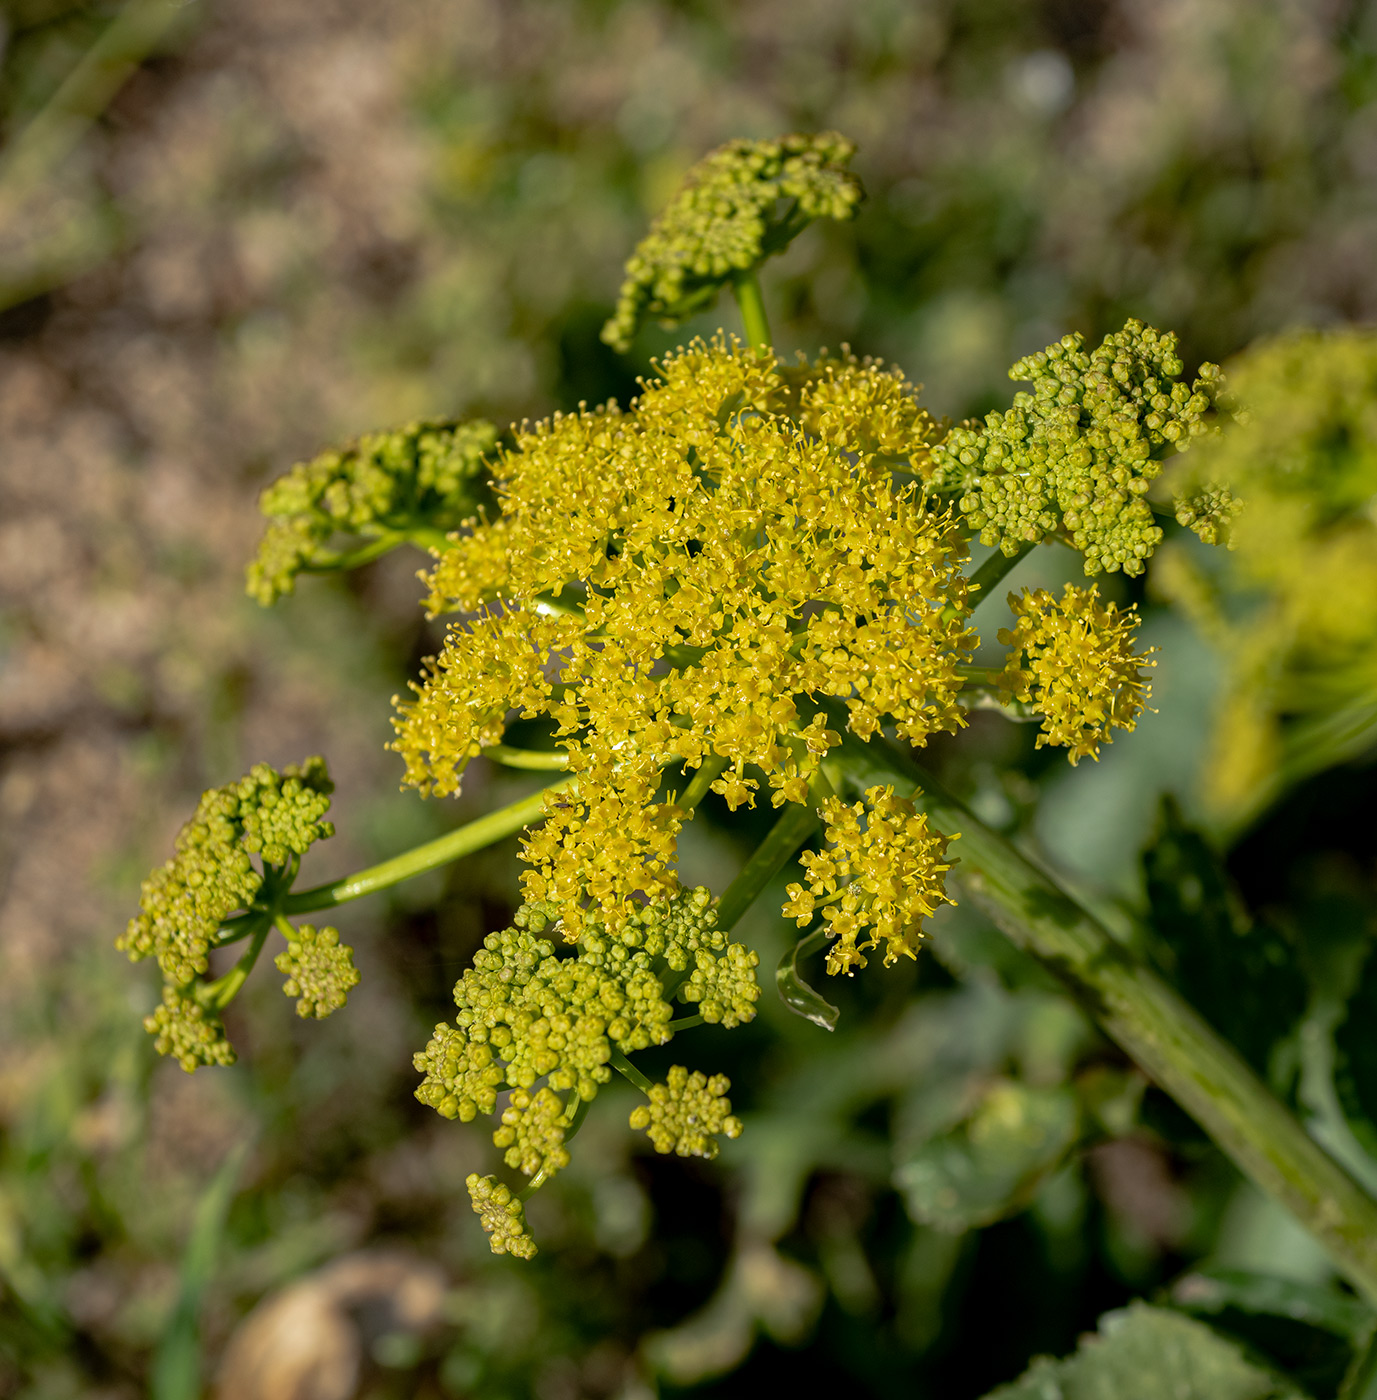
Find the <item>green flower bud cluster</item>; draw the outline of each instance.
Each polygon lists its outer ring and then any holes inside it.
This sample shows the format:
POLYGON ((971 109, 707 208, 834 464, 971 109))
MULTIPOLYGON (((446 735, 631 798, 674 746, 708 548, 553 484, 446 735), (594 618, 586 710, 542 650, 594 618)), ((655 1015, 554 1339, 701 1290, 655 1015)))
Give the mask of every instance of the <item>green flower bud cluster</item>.
POLYGON ((564 1103, 551 1089, 541 1088, 533 1094, 525 1089, 514 1090, 501 1117, 501 1125, 494 1133, 494 1144, 503 1150, 506 1165, 530 1176, 543 1169, 550 1175, 568 1165, 570 1158, 564 1143, 566 1128, 564 1103))
POLYGON ((201 1065, 232 1065, 237 1056, 225 1035, 224 1028, 217 1014, 203 1006, 181 988, 170 984, 164 984, 161 1003, 144 1022, 146 1030, 156 1037, 155 1048, 159 1054, 172 1057, 189 1073, 201 1065))
POLYGON ((135 961, 154 955, 167 982, 180 987, 207 971, 209 949, 221 921, 236 910, 249 908, 265 877, 254 867, 250 853, 259 855, 266 866, 282 866, 303 854, 317 840, 333 835, 333 825, 324 819, 333 787, 323 758, 314 757, 278 772, 266 764, 258 764, 241 781, 204 792, 194 816, 175 837, 175 857, 143 881, 140 909, 116 944, 135 961))
POLYGON ((1000 547, 1006 556, 1061 529, 1085 557, 1085 573, 1116 572, 1138 575, 1163 535, 1144 496, 1162 469, 1160 458, 1207 431, 1220 386, 1219 367, 1206 363, 1190 386, 1180 379, 1183 369, 1174 337, 1132 319, 1088 355, 1078 333, 1019 361, 1009 370, 1010 379, 1032 382, 1033 390, 1016 393, 1012 407, 958 427, 931 452, 937 469, 932 484, 940 489, 961 489, 960 508, 985 544, 1000 547))
POLYGON ((576 944, 554 942, 562 927, 554 903, 528 903, 517 912, 512 927, 488 936, 455 987, 455 1024, 441 1023, 413 1063, 425 1077, 415 1095, 446 1118, 469 1122, 480 1114, 501 1114, 493 1139, 507 1165, 529 1176, 549 1177, 569 1163, 566 1139, 580 1104, 590 1101, 610 1078, 614 1048, 623 1054, 667 1043, 673 1038, 671 997, 699 1006, 703 1020, 731 1027, 751 1021, 760 992, 754 972, 759 958, 719 930, 709 891, 700 887, 642 907, 611 931, 606 923, 589 917, 576 944))
POLYGON ((603 341, 624 352, 644 319, 655 318, 668 323, 679 322, 709 305, 719 288, 735 274, 748 272, 765 258, 784 249, 811 221, 822 216, 845 221, 854 215, 863 194, 857 177, 845 168, 855 151, 853 144, 834 131, 811 136, 791 135, 772 140, 734 140, 713 151, 695 166, 628 261, 616 312, 602 330, 603 341))
POLYGON ((1226 486, 1210 483, 1202 486, 1192 494, 1176 498, 1175 504, 1177 523, 1193 530, 1205 543, 1213 545, 1231 545, 1230 527, 1242 508, 1242 501, 1226 486))
POLYGON ((648 1094, 649 1103, 637 1107, 630 1116, 630 1127, 646 1131, 657 1152, 714 1159, 719 1151, 716 1133, 735 1139, 742 1131, 742 1121, 730 1113, 731 1105, 726 1096, 731 1084, 726 1076, 716 1075, 709 1078, 700 1072, 690 1073, 685 1067, 673 1066, 669 1071, 666 1083, 653 1085, 648 1094))
POLYGON ((716 926, 716 914, 705 889, 696 890, 672 908, 672 923, 666 930, 665 961, 673 973, 688 973, 676 989, 679 1000, 695 1006, 705 1022, 731 1028, 752 1021, 760 991, 756 973, 759 956, 739 943, 730 943, 725 933, 716 926))
POLYGON ((235 1057, 214 1009, 198 1000, 194 989, 209 967, 209 951, 224 918, 253 904, 268 874, 279 878, 315 841, 333 835, 333 825, 324 819, 333 786, 323 759, 314 757, 280 772, 259 763, 242 780, 204 793, 191 820, 177 834, 174 858, 143 881, 139 911, 116 944, 134 961, 155 956, 165 982, 162 1003, 144 1022, 161 1054, 174 1056, 189 1072, 201 1064, 230 1064, 235 1057), (263 861, 262 872, 252 862, 254 853, 263 861))
POLYGON ((246 592, 265 607, 293 591, 298 573, 347 566, 352 560, 327 548, 338 534, 372 537, 385 547, 421 529, 439 536, 475 516, 486 498, 487 463, 498 439, 493 425, 477 419, 470 423, 418 422, 396 431, 367 435, 342 450, 328 451, 297 465, 262 491, 259 508, 269 523, 246 574, 246 592))
POLYGON ((479 1215, 483 1229, 488 1235, 493 1254, 510 1254, 523 1259, 531 1259, 538 1251, 527 1227, 522 1204, 508 1187, 500 1183, 492 1176, 483 1176, 473 1173, 465 1179, 474 1212, 479 1215))
POLYGON ((322 1019, 344 1006, 349 992, 361 979, 353 963, 353 948, 339 943, 338 931, 332 927, 317 928, 309 923, 297 927, 285 951, 276 956, 275 965, 287 978, 284 987, 285 995, 298 997, 296 1009, 299 1016, 322 1019))

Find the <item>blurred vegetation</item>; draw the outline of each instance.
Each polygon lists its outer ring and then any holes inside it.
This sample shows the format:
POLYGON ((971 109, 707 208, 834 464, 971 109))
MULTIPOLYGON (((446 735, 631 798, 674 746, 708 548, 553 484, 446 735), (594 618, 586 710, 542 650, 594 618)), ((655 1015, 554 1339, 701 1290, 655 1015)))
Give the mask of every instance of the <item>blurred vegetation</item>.
MULTIPOLYGON (((654 1158, 632 1141, 616 1098, 589 1118, 574 1165, 530 1206, 543 1251, 529 1267, 489 1256, 462 1184, 496 1157, 480 1133, 443 1122, 412 1100, 412 1061, 482 934, 507 923, 517 895, 511 842, 340 919, 364 977, 345 1014, 305 1027, 270 985, 231 1011, 241 1064, 191 1077, 153 1057, 138 1023, 154 987, 109 947, 199 792, 263 761, 329 754, 340 835, 307 871, 320 879, 410 845, 534 784, 492 772, 455 806, 395 796, 386 702, 437 643, 419 611, 418 555, 394 555, 345 580, 310 580, 269 616, 239 597, 261 483, 328 443, 409 420, 480 412, 499 423, 632 392, 650 357, 719 319, 642 333, 625 358, 600 343, 627 254, 688 164, 729 137, 836 127, 854 140, 868 199, 855 223, 813 227, 767 275, 766 297, 783 350, 844 343, 897 360, 954 419, 1007 400, 1006 365, 1071 328, 1096 338, 1131 314, 1181 331, 1186 361, 1227 360, 1261 334, 1377 317, 1377 6, 1241 0, 976 0, 683 0, 249 0, 239 5, 0 0, 0 1383, 2 1397, 191 1397, 200 1377, 224 1396, 739 1396, 771 1390, 974 1400, 1145 1294, 1158 1305, 1109 1320, 1105 1348, 1061 1363, 1060 1376, 1149 1347, 1210 1345, 1221 1394, 1332 1396, 1372 1320, 1308 1239, 1253 1191, 1049 980, 964 903, 942 918, 920 963, 827 986, 842 1015, 831 1035, 765 996, 761 1018, 714 1047, 748 1130, 711 1165, 654 1158)), ((1117 582, 1114 597, 1146 605, 1145 640, 1163 646, 1151 719, 1077 771, 992 714, 929 757, 984 819, 1042 851, 1125 937, 1137 940, 1371 1185, 1374 838, 1367 748, 1358 742, 1213 837, 1196 780, 1209 767, 1221 651, 1139 586, 1117 582)), ((722 888, 745 851, 723 825, 686 843, 684 878, 722 888)), ((767 892, 741 930, 769 969, 792 937, 767 892)), ((1079 563, 1043 550, 1010 583, 1055 585, 1079 563)))

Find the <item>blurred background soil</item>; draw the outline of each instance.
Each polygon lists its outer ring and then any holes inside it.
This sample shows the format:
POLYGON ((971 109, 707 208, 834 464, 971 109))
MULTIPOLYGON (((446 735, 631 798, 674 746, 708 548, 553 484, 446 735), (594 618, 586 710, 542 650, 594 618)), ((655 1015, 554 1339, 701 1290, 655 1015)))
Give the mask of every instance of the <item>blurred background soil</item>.
MULTIPOLYGON (((420 555, 393 556, 347 580, 309 580, 271 615, 242 597, 261 484, 317 448, 421 415, 481 413, 502 422, 634 392, 636 375, 682 335, 649 329, 624 361, 598 342, 625 256, 688 164, 725 138, 834 127, 856 140, 868 200, 856 225, 812 229, 767 277, 767 297, 783 350, 847 343, 902 363, 936 412, 961 417, 1007 397, 1006 365, 1071 328, 1098 336, 1132 314, 1181 331, 1188 363, 1225 358, 1262 332, 1377 316, 1377 11, 1337 0, 970 0, 406 0, 198 0, 152 18, 127 76, 66 145, 23 141, 121 9, 79 0, 0 0, 0 932, 0 1396, 139 1396, 172 1307, 193 1209, 232 1142, 254 1143, 202 1321, 210 1370, 252 1304, 313 1310, 323 1362, 253 1370, 271 1317, 232 1346, 230 1396, 647 1395, 654 1354, 641 1338, 680 1322, 718 1286, 734 1219, 725 1174, 632 1158, 614 1110, 542 1225, 551 1245, 527 1274, 487 1258, 461 1180, 491 1155, 481 1132, 443 1123, 411 1102, 411 1063, 468 953, 514 904, 513 849, 502 848, 342 919, 365 979, 344 1015, 303 1028, 271 984, 230 1018, 242 1064, 189 1077, 154 1058, 138 1023, 153 986, 110 945, 200 792, 250 765, 326 753, 337 780, 338 838, 312 854, 308 880, 367 863, 450 826, 463 812, 397 794, 388 705, 437 636, 418 611, 420 555)), ((1079 1211, 1101 1212, 1111 1237, 1042 1322, 1029 1313, 1050 1248, 1011 1235, 981 1263, 935 1235, 884 1267, 856 1261, 856 1241, 900 1209, 834 1163, 760 1235, 731 1324, 675 1375, 683 1387, 738 1366, 756 1335, 778 1381, 823 1303, 856 1341, 798 1355, 803 1391, 845 1375, 864 1393, 970 1395, 1015 1373, 1032 1350, 1065 1347, 1097 1310, 1187 1251, 1192 1206, 1178 1166, 1142 1147, 1099 1152, 1079 1211), (971 1328, 939 1301, 953 1278, 994 1278, 1000 1249, 1019 1262, 999 1297, 1020 1320, 971 1371, 941 1370, 971 1328), (739 1301, 753 1288, 781 1301, 778 1317, 739 1301), (868 1377, 855 1357, 870 1346, 892 1358, 868 1377)), ((735 847, 719 834, 689 852, 699 879, 730 869, 735 847)), ((459 804, 471 812, 521 785, 480 775, 459 804)), ((747 1043, 777 1056, 796 1031, 747 1043)))

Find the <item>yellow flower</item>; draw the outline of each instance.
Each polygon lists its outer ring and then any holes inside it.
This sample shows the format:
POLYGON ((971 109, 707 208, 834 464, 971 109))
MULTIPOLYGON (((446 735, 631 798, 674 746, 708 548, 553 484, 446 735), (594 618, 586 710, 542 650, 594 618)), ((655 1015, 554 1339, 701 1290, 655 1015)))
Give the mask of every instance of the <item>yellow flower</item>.
POLYGON ((849 806, 836 797, 827 797, 820 808, 830 849, 805 853, 799 858, 807 873, 808 887, 797 883, 787 886, 788 899, 781 912, 803 926, 809 922, 819 904, 834 941, 827 956, 828 972, 835 975, 866 964, 865 951, 886 940, 884 963, 889 967, 900 955, 915 957, 922 923, 941 903, 953 903, 944 890, 949 837, 930 829, 926 818, 909 800, 895 795, 892 786, 868 788, 863 801, 849 806))
POLYGON ((431 574, 432 606, 465 612, 396 721, 408 782, 437 793, 456 792, 468 759, 500 740, 510 715, 547 716, 567 749, 578 786, 553 801, 545 824, 525 840, 525 897, 558 905, 566 938, 577 940, 587 916, 618 924, 641 899, 672 894, 681 810, 658 796, 663 765, 680 761, 690 771, 715 754, 729 764, 712 786, 732 807, 753 806, 763 788, 775 804, 806 801, 808 777, 839 738, 813 700, 826 696, 845 702, 850 730, 866 739, 886 723, 915 745, 962 724, 960 670, 977 640, 968 628, 964 536, 949 514, 933 507, 920 481, 935 428, 901 374, 845 356, 783 372, 771 357, 716 339, 669 356, 629 410, 610 405, 522 427, 494 471, 502 515, 457 539, 431 574), (920 480, 896 481, 896 464, 920 480))
POLYGON ((1096 587, 1082 588, 1068 584, 1060 600, 1043 588, 1009 595, 1009 604, 1018 621, 1014 629, 1001 629, 997 638, 1011 648, 999 683, 1004 695, 1032 705, 1044 716, 1037 747, 1050 743, 1067 747, 1072 765, 1086 755, 1098 760, 1098 744, 1112 742, 1111 727, 1132 731, 1151 691, 1139 667, 1156 665, 1152 652, 1134 652, 1132 635, 1140 620, 1135 610, 1120 612, 1113 603, 1099 603, 1096 587))

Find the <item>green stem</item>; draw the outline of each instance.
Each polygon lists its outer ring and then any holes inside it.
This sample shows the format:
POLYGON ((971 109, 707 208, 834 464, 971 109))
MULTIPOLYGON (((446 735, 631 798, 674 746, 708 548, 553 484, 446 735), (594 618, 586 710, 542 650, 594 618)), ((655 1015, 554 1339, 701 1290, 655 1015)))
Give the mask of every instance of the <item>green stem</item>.
POLYGON ((696 1014, 672 1020, 666 1024, 666 1029, 673 1031, 679 1031, 692 1028, 705 1023, 702 1014, 696 1014))
POLYGON ((676 804, 686 813, 691 813, 706 795, 712 784, 721 774, 727 764, 727 758, 715 755, 703 760, 693 778, 676 804))
MULTIPOLYGON (((221 1011, 230 1004, 252 972, 274 920, 263 916, 260 926, 253 933, 253 941, 231 970, 220 978, 199 988, 196 993, 197 1000, 205 1006, 221 1011)), ((277 915, 279 926, 286 921, 282 916, 277 915)))
POLYGON ((737 274, 733 279, 732 287, 742 318, 746 339, 751 348, 768 350, 772 349, 772 341, 760 283, 755 270, 737 274))
POLYGON ((849 784, 862 788, 881 780, 905 779, 917 788, 915 796, 936 827, 959 838, 963 886, 1012 942, 1034 955, 1065 982, 1116 1042, 1201 1125, 1238 1168, 1287 1209, 1322 1243, 1339 1269, 1370 1301, 1377 1302, 1377 1202, 1303 1130, 1300 1124, 1233 1049, 1167 983, 1126 949, 1047 875, 902 754, 878 738, 867 744, 846 736, 840 762, 849 784))
POLYGON ((998 549, 978 567, 968 580, 969 591, 980 593, 973 606, 978 607, 992 595, 992 591, 1035 547, 1035 542, 1024 542, 1013 555, 1006 555, 998 549))
POLYGON ((570 775, 515 803, 486 815, 430 842, 338 881, 289 895, 282 905, 285 913, 296 914, 329 908, 378 891, 472 853, 506 837, 544 817, 546 795, 566 791, 575 783, 575 777, 570 775))
POLYGON ((818 818, 812 805, 791 804, 722 895, 717 906, 717 923, 723 931, 730 931, 767 884, 817 828, 818 818))
POLYGON ((539 751, 525 750, 499 744, 485 747, 480 756, 507 767, 532 771, 556 771, 566 769, 570 760, 568 750, 539 751))
POLYGON ((302 565, 304 573, 322 573, 353 570, 383 555, 408 541, 408 535, 402 531, 388 531, 377 536, 364 545, 349 551, 333 553, 322 550, 302 565))
POLYGON ((609 1063, 643 1093, 649 1095, 654 1087, 653 1082, 648 1078, 623 1054, 614 1048, 610 1053, 609 1063))
MULTIPOLYGON (((580 1098, 564 1135, 563 1142, 567 1145, 578 1132, 587 1116, 592 1101, 580 1098)), ((542 1166, 518 1195, 517 1199, 524 1204, 555 1174, 545 1166, 542 1166)))

